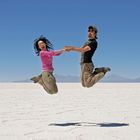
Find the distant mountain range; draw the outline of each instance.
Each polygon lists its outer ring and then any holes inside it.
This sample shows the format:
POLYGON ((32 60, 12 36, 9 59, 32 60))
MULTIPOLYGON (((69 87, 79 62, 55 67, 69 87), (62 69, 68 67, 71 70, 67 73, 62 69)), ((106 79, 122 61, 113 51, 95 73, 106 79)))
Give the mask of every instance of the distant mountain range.
POLYGON ((107 76, 102 79, 101 82, 111 82, 111 83, 115 82, 120 83, 118 82, 123 82, 126 83, 124 82, 129 83, 135 83, 140 82, 140 78, 133 79, 122 77, 124 76, 114 75, 109 75, 111 76, 107 76))
MULTIPOLYGON (((118 75, 108 75, 110 76, 105 76, 104 78, 99 81, 102 82, 106 83, 104 82, 108 83, 106 82, 111 83, 115 83, 115 82, 119 83, 123 82, 124 83, 139 83, 140 81, 140 77, 135 79, 126 78, 118 75)), ((55 75, 55 77, 57 81, 57 82, 62 83, 69 83, 67 82, 72 83, 76 83, 80 82, 80 78, 79 76, 65 75, 55 75)), ((26 80, 14 81, 12 82, 31 82, 31 80, 27 79, 26 80)))

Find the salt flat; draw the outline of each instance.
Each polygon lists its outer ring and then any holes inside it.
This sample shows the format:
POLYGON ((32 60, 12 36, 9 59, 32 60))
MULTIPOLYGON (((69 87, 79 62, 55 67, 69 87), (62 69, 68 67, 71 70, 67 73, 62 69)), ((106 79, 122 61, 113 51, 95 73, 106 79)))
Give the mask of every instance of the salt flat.
POLYGON ((0 140, 140 140, 140 83, 98 83, 91 88, 84 88, 78 83, 58 83, 59 92, 55 95, 50 95, 46 93, 40 85, 31 83, 0 83, 0 140))

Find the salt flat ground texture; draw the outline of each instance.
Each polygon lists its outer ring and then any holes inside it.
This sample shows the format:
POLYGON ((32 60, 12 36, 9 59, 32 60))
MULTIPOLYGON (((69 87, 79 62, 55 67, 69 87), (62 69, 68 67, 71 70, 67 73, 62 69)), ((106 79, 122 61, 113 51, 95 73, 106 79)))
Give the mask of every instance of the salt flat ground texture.
POLYGON ((140 140, 140 84, 122 83, 98 83, 91 88, 84 88, 78 83, 58 83, 59 92, 55 95, 50 95, 46 93, 40 85, 32 83, 0 83, 0 140, 140 140))

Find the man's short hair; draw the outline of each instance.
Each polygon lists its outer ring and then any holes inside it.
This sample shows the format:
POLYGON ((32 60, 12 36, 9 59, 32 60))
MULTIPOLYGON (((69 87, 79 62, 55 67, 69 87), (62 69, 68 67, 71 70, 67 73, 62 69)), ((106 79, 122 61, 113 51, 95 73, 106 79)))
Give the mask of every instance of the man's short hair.
POLYGON ((95 31, 96 34, 98 31, 96 27, 91 25, 88 27, 88 31, 91 30, 95 31))

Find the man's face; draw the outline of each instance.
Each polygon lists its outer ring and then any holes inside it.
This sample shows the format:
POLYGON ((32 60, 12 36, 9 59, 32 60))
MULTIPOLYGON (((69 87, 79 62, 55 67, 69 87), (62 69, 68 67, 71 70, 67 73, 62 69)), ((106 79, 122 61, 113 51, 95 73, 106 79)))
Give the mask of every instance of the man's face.
POLYGON ((93 29, 89 29, 88 32, 88 38, 91 39, 95 39, 96 34, 94 30, 93 29))

